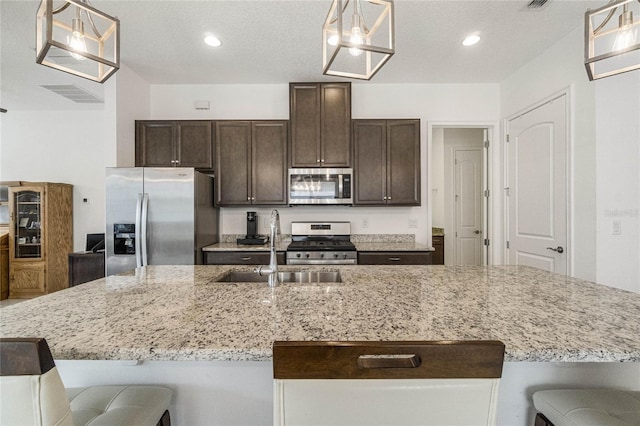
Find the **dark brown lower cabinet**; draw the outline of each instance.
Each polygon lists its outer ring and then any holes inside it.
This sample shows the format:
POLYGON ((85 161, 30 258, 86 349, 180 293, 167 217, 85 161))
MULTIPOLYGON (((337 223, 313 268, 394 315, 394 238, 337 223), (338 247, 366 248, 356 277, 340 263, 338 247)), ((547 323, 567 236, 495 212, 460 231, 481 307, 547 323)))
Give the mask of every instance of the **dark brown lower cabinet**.
POLYGON ((425 251, 379 252, 381 251, 371 252, 361 251, 363 252, 358 252, 358 265, 429 265, 433 264, 433 252, 425 251))
MULTIPOLYGON (((267 251, 207 251, 204 256, 204 263, 207 265, 240 265, 244 264, 249 265, 268 265, 270 260, 270 253, 267 251)), ((285 252, 277 252, 277 261, 279 265, 285 265, 285 252)))
POLYGON ((105 276, 105 256, 104 252, 93 253, 78 252, 76 253, 70 253, 68 257, 69 263, 69 287, 88 282, 105 276))
POLYGON ((444 265, 444 236, 432 236, 432 244, 435 249, 433 256, 433 265, 444 265))

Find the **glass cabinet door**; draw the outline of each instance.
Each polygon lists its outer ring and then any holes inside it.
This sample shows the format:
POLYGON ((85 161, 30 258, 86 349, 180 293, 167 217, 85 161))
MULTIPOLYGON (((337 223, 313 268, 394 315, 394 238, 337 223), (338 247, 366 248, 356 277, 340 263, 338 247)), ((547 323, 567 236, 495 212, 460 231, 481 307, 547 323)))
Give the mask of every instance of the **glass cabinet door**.
POLYGON ((42 234, 41 230, 42 218, 42 191, 27 189, 14 190, 13 204, 14 224, 15 251, 14 258, 42 258, 42 234))

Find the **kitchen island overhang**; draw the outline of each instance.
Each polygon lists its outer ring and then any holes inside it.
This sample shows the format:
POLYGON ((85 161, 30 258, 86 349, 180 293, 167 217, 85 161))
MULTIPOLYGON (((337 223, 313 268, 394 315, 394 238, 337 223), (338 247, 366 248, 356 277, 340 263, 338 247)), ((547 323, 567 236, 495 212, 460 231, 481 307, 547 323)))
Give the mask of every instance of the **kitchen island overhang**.
POLYGON ((40 336, 46 338, 56 359, 199 361, 270 361, 272 342, 276 340, 500 340, 506 344, 505 361, 580 362, 640 362, 640 295, 524 266, 459 267, 449 266, 282 266, 281 271, 340 271, 341 283, 283 283, 271 290, 265 283, 239 283, 217 282, 228 271, 251 271, 245 266, 148 266, 129 273, 108 277, 2 309, 0 336, 40 336))

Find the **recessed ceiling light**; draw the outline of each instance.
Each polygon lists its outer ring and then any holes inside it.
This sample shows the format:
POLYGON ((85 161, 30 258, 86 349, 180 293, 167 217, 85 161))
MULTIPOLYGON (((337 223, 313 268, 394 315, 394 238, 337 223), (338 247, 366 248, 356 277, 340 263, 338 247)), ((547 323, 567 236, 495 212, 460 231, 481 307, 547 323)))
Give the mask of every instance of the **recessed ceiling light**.
POLYGON ((210 46, 217 47, 221 45, 222 43, 217 37, 210 35, 209 35, 204 38, 204 42, 208 45, 210 46))
POLYGON ((463 41, 462 44, 465 46, 470 46, 474 45, 480 41, 480 36, 477 34, 470 34, 472 35, 468 35, 463 41))

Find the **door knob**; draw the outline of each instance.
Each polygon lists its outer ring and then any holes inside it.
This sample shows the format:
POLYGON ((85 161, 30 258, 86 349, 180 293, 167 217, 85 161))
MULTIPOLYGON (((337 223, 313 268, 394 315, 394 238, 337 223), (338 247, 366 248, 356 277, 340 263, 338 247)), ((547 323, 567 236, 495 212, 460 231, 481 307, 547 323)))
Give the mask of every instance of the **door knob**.
POLYGON ((476 230, 475 229, 474 234, 478 235, 476 234, 480 234, 480 230, 476 230))
POLYGON ((558 248, 548 247, 546 248, 549 250, 550 250, 554 251, 558 253, 563 253, 564 251, 563 247, 561 246, 556 247, 558 248))

